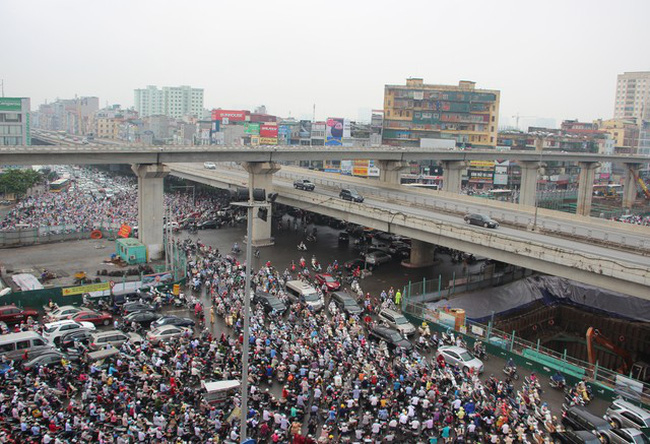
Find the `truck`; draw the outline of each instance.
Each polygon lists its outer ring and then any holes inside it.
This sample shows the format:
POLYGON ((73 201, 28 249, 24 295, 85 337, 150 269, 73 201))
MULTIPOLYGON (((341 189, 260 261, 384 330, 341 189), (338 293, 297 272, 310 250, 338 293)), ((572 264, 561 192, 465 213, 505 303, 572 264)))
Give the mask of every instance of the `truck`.
POLYGON ((301 179, 294 181, 294 185, 293 183, 295 189, 299 189, 307 191, 314 191, 315 187, 315 184, 308 179, 301 179))

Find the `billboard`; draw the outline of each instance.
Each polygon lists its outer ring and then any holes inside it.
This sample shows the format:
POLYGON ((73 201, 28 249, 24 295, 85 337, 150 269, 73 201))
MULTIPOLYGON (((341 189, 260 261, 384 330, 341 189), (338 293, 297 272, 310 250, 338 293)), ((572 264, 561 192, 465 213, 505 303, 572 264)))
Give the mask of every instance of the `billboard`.
POLYGON ((256 123, 246 122, 244 125, 244 131, 246 134, 253 135, 259 135, 260 133, 260 123, 256 123))
POLYGON ((259 137, 259 144, 262 145, 276 145, 278 144, 278 140, 277 137, 259 137))
POLYGON ((495 164, 493 184, 496 185, 508 185, 508 176, 509 160, 496 160, 495 164))
POLYGON ((312 123, 311 121, 305 120, 301 120, 299 124, 299 137, 302 139, 308 139, 311 137, 312 123))
POLYGON ((22 99, 18 98, 0 97, 0 111, 15 111, 20 112, 22 107, 22 99))
POLYGON ((352 175, 356 176, 367 177, 368 175, 369 164, 369 160, 354 160, 353 162, 353 166, 352 175))
POLYGON ((278 134, 278 127, 276 124, 264 123, 262 125, 261 123, 259 135, 263 138, 276 138, 277 140, 278 134))
POLYGON ((344 131, 344 119, 340 118, 328 118, 326 124, 326 138, 325 145, 332 146, 342 146, 342 139, 344 131))
POLYGON ((284 145, 288 145, 290 144, 291 136, 291 127, 287 125, 280 125, 278 128, 278 139, 280 144, 284 145))
POLYGON ((224 118, 230 122, 235 121, 248 121, 249 111, 241 110, 227 110, 217 109, 212 111, 212 120, 223 121, 224 118))

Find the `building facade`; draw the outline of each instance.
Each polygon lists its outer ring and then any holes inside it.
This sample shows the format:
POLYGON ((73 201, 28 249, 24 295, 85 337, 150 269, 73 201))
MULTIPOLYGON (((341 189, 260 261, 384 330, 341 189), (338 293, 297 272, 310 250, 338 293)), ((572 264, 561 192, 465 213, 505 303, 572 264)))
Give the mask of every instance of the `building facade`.
POLYGON ((31 145, 30 126, 30 98, 0 97, 0 145, 31 145))
POLYGON ((406 85, 385 85, 382 140, 384 144, 403 146, 420 146, 420 139, 454 139, 458 147, 495 148, 497 143, 497 135, 500 92, 496 90, 475 89, 475 82, 460 81, 458 86, 424 84, 423 79, 413 78, 406 80, 406 85))
POLYGON ((167 87, 163 87, 159 89, 155 86, 148 86, 145 88, 134 90, 134 98, 135 108, 141 117, 146 117, 156 115, 163 115, 168 117, 177 118, 188 116, 202 117, 203 113, 203 107, 204 93, 203 89, 193 88, 189 86, 167 87))
POLYGON ((65 131, 67 134, 83 136, 91 133, 95 130, 94 115, 99 109, 99 97, 91 96, 93 97, 79 97, 72 99, 58 99, 52 103, 39 105, 39 109, 34 116, 34 126, 41 129, 53 131, 65 131))
POLYGON ((615 101, 614 118, 618 119, 633 118, 639 123, 643 120, 650 120, 650 71, 644 72, 627 72, 617 76, 616 98, 615 101))

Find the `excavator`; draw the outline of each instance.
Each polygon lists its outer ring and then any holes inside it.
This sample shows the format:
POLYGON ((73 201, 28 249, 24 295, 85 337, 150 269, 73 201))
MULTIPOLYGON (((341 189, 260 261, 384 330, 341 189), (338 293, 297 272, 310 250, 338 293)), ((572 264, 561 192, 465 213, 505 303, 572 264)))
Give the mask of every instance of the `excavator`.
POLYGON ((632 169, 631 172, 632 173, 635 180, 637 181, 641 188, 644 193, 644 197, 647 199, 650 199, 650 190, 643 179, 638 175, 636 171, 632 169))
POLYGON ((646 363, 640 362, 634 363, 630 353, 614 344, 611 340, 606 337, 597 329, 593 327, 589 327, 586 334, 586 341, 588 358, 590 365, 595 365, 596 361, 594 346, 595 343, 605 348, 623 359, 623 363, 616 371, 623 375, 630 375, 634 378, 643 381, 648 381, 650 378, 650 366, 646 363))

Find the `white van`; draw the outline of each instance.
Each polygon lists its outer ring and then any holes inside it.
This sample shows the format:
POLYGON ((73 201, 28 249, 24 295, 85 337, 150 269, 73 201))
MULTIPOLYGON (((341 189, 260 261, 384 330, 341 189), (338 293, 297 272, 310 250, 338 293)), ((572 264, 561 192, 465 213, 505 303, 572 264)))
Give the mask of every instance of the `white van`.
POLYGON ((286 282, 286 288, 289 298, 292 302, 305 302, 309 307, 315 311, 321 310, 324 306, 324 299, 322 295, 320 295, 316 289, 310 285, 302 281, 296 280, 286 282))
POLYGON ((50 345, 47 340, 37 333, 32 331, 25 332, 11 333, 0 336, 0 355, 5 355, 10 352, 18 350, 28 350, 37 347, 44 347, 50 345))

